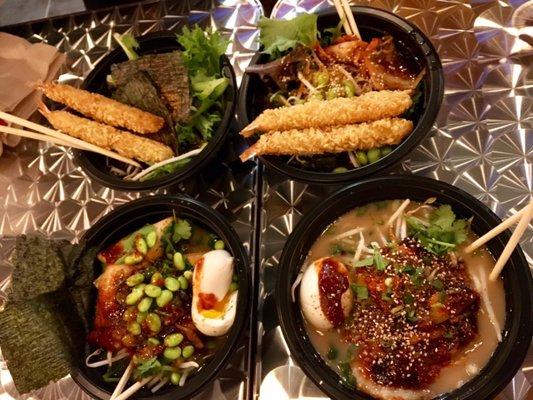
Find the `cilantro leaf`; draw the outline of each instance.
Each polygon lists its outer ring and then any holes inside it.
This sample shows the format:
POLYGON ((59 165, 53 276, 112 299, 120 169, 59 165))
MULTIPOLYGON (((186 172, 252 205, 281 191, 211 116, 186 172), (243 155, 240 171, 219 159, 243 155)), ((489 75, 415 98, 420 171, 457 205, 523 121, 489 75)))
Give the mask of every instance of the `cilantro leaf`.
POLYGON ((356 295, 358 300, 363 300, 368 299, 369 295, 369 294, 367 286, 363 285, 355 284, 351 284, 351 288, 352 290, 356 295))
POLYGON ((136 379, 145 378, 150 376, 154 376, 160 373, 162 365, 155 356, 146 360, 141 361, 136 367, 134 374, 136 379))
POLYGON ((433 212, 430 217, 428 227, 422 221, 415 217, 407 217, 406 220, 408 227, 408 234, 419 240, 424 248, 429 252, 440 256, 454 250, 458 244, 463 243, 466 239, 467 235, 468 221, 466 220, 457 219, 454 213, 449 205, 442 205, 433 212))
POLYGON ((317 14, 303 14, 291 20, 281 20, 265 18, 261 18, 258 24, 260 31, 260 42, 264 47, 264 52, 268 54, 273 58, 277 58, 286 52, 300 45, 311 47, 317 43, 318 32, 317 25, 317 14))
POLYGON ((138 56, 134 49, 139 49, 139 44, 136 40, 134 36, 130 34, 125 34, 121 35, 116 32, 113 35, 113 37, 122 48, 126 54, 129 60, 134 60, 138 58, 138 56))
POLYGON ((189 163, 191 160, 191 158, 186 158, 184 159, 178 160, 164 165, 154 170, 140 179, 141 183, 142 182, 148 181, 156 179, 168 174, 179 170, 189 163))
POLYGON ((374 248, 373 259, 375 265, 377 270, 379 271, 383 271, 389 265, 389 261, 384 258, 381 254, 379 250, 379 248, 374 248))
POLYGON ((179 242, 180 240, 184 239, 186 240, 190 238, 192 233, 191 231, 191 227, 190 223, 186 220, 177 218, 174 223, 173 234, 172 238, 175 243, 179 242))
POLYGON ((369 257, 355 262, 353 267, 361 267, 370 266, 374 264, 374 259, 371 257, 369 257))

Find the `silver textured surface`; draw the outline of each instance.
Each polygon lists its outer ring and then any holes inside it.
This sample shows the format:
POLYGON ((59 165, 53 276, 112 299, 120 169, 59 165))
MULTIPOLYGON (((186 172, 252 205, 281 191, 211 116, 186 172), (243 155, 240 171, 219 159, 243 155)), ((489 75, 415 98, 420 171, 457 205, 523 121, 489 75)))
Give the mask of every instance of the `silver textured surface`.
MULTIPOLYGON (((510 59, 511 53, 525 44, 517 38, 518 31, 512 26, 512 14, 524 1, 487 0, 453 1, 425 0, 378 0, 350 2, 390 10, 414 23, 428 35, 438 50, 443 63, 446 85, 443 105, 430 137, 422 143, 398 169, 399 174, 409 172, 442 180, 462 188, 486 204, 503 219, 527 204, 533 189, 533 72, 530 65, 518 63, 510 59)), ((256 383, 261 399, 280 399, 325 398, 324 394, 309 381, 293 361, 277 322, 274 295, 277 263, 286 239, 301 216, 335 188, 317 187, 288 180, 266 169, 263 180, 263 206, 261 223, 260 274, 259 356, 256 365, 256 383)), ((504 391, 497 397, 501 400, 524 400, 533 382, 533 352, 530 350, 522 369, 504 391)), ((331 5, 327 0, 279 0, 274 7, 272 16, 278 18, 291 18, 298 13, 319 11, 331 5)), ((531 266, 533 258, 533 229, 530 225, 521 242, 522 247, 531 266)))
MULTIPOLYGON (((94 222, 119 205, 149 193, 133 193, 114 191, 94 183, 73 163, 72 154, 64 148, 24 140, 19 146, 4 153, 0 159, 0 300, 9 282, 10 269, 7 260, 13 248, 15 235, 38 231, 50 237, 76 241, 94 222)), ((8 30, 33 42, 44 41, 57 47, 68 55, 67 63, 61 72, 60 80, 77 86, 95 65, 113 46, 112 33, 131 31, 137 35, 159 30, 179 31, 184 24, 200 23, 224 31, 233 41, 228 52, 239 79, 255 50, 256 22, 262 13, 261 4, 254 0, 196 1, 162 1, 128 6, 18 26, 8 30)), ((176 193, 182 191, 203 201, 219 211, 229 219, 253 257, 254 220, 256 201, 257 164, 251 163, 242 164, 237 158, 239 143, 235 138, 236 133, 233 128, 234 134, 221 153, 220 157, 194 178, 166 192, 176 193)), ((233 356, 229 365, 217 380, 197 397, 204 399, 244 399, 249 385, 247 371, 248 333, 233 356)), ((18 396, 5 362, 0 355, 0 400, 15 399, 89 399, 69 376, 27 396, 18 396)))

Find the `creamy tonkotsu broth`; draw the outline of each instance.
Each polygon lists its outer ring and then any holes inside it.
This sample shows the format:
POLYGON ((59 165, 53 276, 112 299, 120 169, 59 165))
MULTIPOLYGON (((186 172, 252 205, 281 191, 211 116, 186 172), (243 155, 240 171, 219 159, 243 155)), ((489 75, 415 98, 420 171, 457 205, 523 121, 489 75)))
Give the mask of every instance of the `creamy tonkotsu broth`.
MULTIPOLYGON (((492 282, 487 278, 495 262, 485 247, 471 254, 465 254, 464 248, 476 238, 465 221, 452 226, 459 234, 448 241, 460 241, 462 232, 466 233, 464 240, 456 246, 438 244, 432 249, 438 256, 426 250, 420 241, 428 245, 424 238, 414 239, 413 223, 448 225, 449 210, 437 210, 438 206, 411 201, 402 212, 397 212, 404 199, 374 203, 352 210, 331 224, 314 243, 309 253, 299 291, 299 298, 308 334, 314 346, 331 368, 339 373, 345 382, 380 399, 429 399, 458 388, 477 374, 486 365, 498 344, 505 319, 505 300, 502 280, 492 282), (388 222, 396 212, 399 218, 389 226, 388 222)), ((436 235, 441 239, 447 235, 437 229, 436 235)))

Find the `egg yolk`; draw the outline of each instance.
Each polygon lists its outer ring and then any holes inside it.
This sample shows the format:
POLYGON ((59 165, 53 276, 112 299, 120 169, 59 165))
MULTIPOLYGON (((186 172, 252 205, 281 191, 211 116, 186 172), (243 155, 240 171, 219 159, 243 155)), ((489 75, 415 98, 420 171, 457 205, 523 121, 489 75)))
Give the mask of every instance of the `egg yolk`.
POLYGON ((216 296, 212 293, 199 293, 198 310, 204 317, 209 318, 220 318, 224 314, 227 305, 229 301, 230 293, 228 292, 224 298, 220 301, 218 301, 216 296))

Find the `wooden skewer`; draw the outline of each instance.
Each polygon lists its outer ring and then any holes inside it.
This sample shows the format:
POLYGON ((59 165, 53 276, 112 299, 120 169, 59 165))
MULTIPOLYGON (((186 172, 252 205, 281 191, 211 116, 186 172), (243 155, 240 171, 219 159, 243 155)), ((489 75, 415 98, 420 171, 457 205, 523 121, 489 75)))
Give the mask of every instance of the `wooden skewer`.
POLYGON ((125 157, 106 149, 86 142, 63 133, 13 115, 0 111, 0 118, 8 122, 14 123, 44 134, 70 143, 69 145, 73 147, 82 148, 85 150, 95 152, 137 167, 142 166, 137 162, 129 158, 125 157))
POLYGON ((67 142, 60 139, 55 138, 46 135, 24 130, 0 125, 0 132, 13 135, 32 139, 49 142, 57 145, 73 147, 81 150, 85 150, 85 147, 79 147, 67 142))
POLYGON ((500 224, 476 240, 464 249, 466 253, 470 253, 474 251, 492 239, 505 230, 509 228, 517 222, 519 221, 523 214, 527 211, 528 205, 510 217, 505 220, 500 224))
POLYGON ((360 39, 361 37, 350 6, 348 0, 341 0, 342 5, 344 8, 345 14, 349 22, 349 24, 351 28, 352 34, 356 36, 360 39))
POLYGON ((489 277, 490 281, 495 281, 498 277, 503 268, 517 245, 521 237, 527 228, 529 223, 533 217, 533 199, 526 208, 526 210, 519 222, 509 241, 505 247, 502 253, 498 259, 489 277))
POLYGON ((343 27, 346 33, 350 35, 353 34, 350 24, 346 16, 345 15, 344 10, 341 4, 340 0, 333 0, 334 5, 343 25, 343 27))

